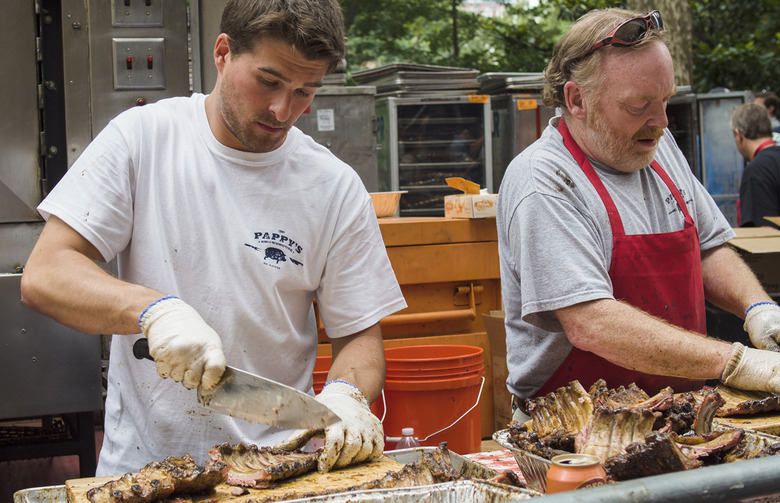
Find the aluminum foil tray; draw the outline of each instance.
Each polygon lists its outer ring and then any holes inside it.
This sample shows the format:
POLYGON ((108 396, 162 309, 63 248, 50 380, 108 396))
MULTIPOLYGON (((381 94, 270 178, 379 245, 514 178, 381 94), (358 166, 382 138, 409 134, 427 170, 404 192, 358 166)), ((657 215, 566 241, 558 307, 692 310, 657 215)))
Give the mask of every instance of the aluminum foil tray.
MULTIPOLYGON (((499 430, 493 434, 493 439, 498 443, 512 452, 519 466, 529 488, 540 493, 546 494, 546 479, 547 471, 552 464, 551 461, 518 448, 509 441, 509 430, 499 430)), ((780 441, 779 437, 756 431, 744 430, 749 448, 758 450, 780 441)), ((714 422, 712 427, 716 430, 724 430, 733 428, 714 422)), ((750 500, 752 502, 780 502, 778 498, 750 500)))
POLYGON ((514 456, 519 466, 525 480, 529 488, 542 494, 546 494, 546 479, 547 471, 552 464, 550 460, 544 458, 530 453, 516 447, 509 440, 510 434, 508 429, 496 431, 492 437, 498 443, 503 447, 508 449, 514 456))
POLYGON ((378 489, 349 492, 345 492, 327 496, 289 500, 285 503, 301 503, 305 502, 324 503, 415 503, 423 501, 427 503, 460 503, 466 501, 473 503, 500 503, 531 499, 539 494, 524 489, 478 480, 463 480, 432 485, 391 489, 378 489))

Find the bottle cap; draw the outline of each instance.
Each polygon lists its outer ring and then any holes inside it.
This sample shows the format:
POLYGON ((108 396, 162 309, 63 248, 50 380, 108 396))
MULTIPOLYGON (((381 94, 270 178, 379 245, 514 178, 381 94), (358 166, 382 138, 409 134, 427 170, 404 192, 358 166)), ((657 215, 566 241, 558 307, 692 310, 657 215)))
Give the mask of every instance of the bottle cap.
POLYGON ((402 429, 402 435, 405 436, 413 436, 414 434, 414 428, 410 427, 407 427, 402 429))

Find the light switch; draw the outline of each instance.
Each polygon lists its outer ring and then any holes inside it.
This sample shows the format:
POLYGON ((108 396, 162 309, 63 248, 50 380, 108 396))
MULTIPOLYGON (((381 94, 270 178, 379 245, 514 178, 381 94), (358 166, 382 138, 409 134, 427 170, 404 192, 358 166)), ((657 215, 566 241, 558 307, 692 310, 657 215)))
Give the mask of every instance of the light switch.
POLYGON ((112 21, 113 27, 163 27, 163 0, 112 0, 112 21))
MULTIPOLYGON (((112 44, 114 67, 114 89, 119 90, 154 89, 165 89, 165 38, 112 38, 112 44)), ((144 1, 142 0, 130 0, 134 1, 144 1)))

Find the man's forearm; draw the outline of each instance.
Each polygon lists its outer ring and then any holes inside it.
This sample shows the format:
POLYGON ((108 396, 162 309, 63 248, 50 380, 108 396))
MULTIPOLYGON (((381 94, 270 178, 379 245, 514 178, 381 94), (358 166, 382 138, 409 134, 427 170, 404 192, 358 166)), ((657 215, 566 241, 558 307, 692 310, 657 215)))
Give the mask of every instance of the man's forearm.
POLYGON ((83 238, 56 217, 51 217, 28 260, 22 276, 22 299, 26 305, 53 318, 63 324, 81 332, 99 334, 129 334, 139 332, 137 321, 140 313, 149 303, 160 297, 161 293, 142 286, 128 283, 111 276, 94 262, 99 255, 83 238))
POLYGON ((582 350, 592 352, 617 365, 645 373, 681 377, 698 380, 714 379, 719 378, 731 354, 732 348, 730 344, 679 328, 623 302, 610 299, 602 299, 572 306, 556 311, 566 334, 572 344, 582 350))
POLYGON ((371 404, 379 395, 384 385, 385 369, 384 348, 382 342, 381 330, 378 323, 373 326, 352 336, 332 339, 333 357, 331 368, 328 375, 329 380, 342 379, 358 387, 371 404))

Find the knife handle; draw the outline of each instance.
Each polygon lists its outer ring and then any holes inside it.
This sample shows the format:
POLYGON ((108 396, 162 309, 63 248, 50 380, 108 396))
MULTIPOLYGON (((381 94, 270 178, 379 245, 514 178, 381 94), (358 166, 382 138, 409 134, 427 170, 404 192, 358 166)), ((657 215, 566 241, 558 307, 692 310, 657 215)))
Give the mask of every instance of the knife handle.
POLYGON ((145 338, 141 338, 136 340, 133 346, 133 355, 138 359, 146 359, 154 361, 149 351, 148 340, 145 338))

